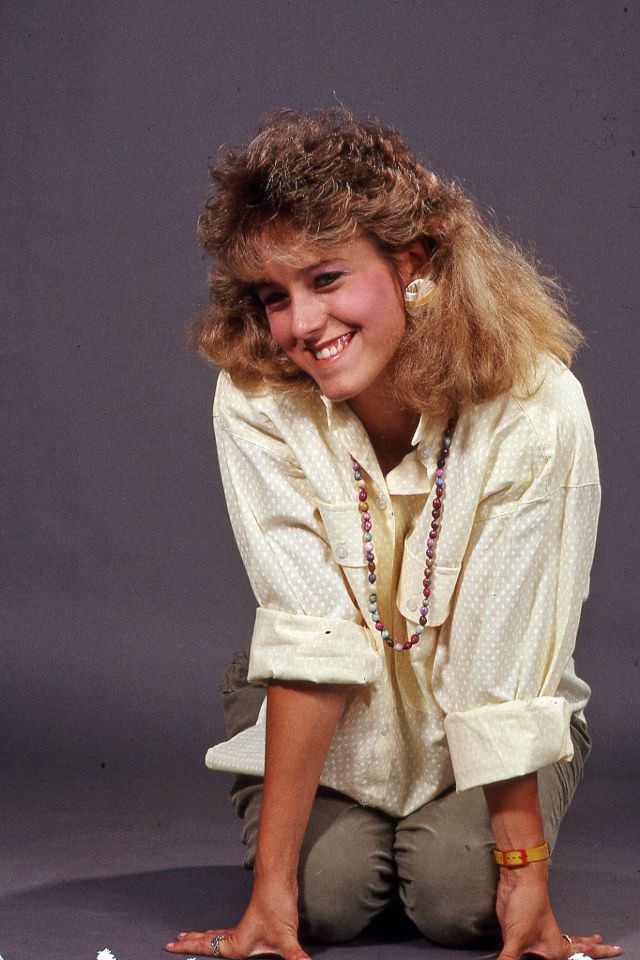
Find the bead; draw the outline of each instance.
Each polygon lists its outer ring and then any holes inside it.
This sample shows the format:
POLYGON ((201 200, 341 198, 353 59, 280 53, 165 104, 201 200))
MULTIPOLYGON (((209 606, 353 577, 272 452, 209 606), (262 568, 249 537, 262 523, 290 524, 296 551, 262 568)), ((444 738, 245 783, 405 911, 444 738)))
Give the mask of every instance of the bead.
MULTIPOLYGON (((419 621, 410 639, 403 642, 394 642, 389 630, 385 629, 377 606, 377 594, 373 591, 369 596, 369 611, 376 630, 381 633, 381 638, 386 645, 398 652, 411 649, 419 640, 426 627, 431 593, 431 571, 435 561, 435 549, 439 533, 440 517, 442 502, 446 487, 445 472, 446 459, 450 452, 452 432, 456 419, 450 418, 442 439, 442 444, 437 461, 435 484, 435 496, 432 502, 432 518, 426 544, 423 583, 423 597, 419 621)), ((372 533, 372 518, 369 509, 367 488, 362 480, 362 473, 360 464, 352 458, 354 478, 358 485, 356 493, 362 528, 364 549, 368 572, 368 582, 373 585, 377 581, 373 538, 372 533)), ((376 502, 383 510, 387 504, 386 500, 381 494, 376 502)), ((406 604, 411 611, 416 609, 416 601, 409 597, 406 604)))

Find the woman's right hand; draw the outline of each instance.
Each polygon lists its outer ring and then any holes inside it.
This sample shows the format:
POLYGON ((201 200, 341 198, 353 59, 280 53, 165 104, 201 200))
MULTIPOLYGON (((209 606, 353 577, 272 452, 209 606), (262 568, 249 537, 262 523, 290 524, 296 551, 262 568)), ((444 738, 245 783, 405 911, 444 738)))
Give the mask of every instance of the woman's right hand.
POLYGON ((242 960, 258 954, 275 954, 286 960, 311 960, 298 941, 298 924, 297 891, 272 883, 266 884, 255 883, 249 904, 237 926, 230 928, 210 930, 202 932, 181 932, 175 941, 165 947, 168 952, 212 957, 213 953, 211 942, 214 934, 223 934, 225 939, 219 943, 220 956, 232 960, 242 960))

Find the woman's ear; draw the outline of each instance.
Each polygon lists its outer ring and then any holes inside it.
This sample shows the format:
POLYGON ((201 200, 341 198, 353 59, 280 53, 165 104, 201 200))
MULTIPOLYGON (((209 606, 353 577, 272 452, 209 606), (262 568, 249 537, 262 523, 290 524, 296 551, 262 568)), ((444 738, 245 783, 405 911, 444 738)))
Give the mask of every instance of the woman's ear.
POLYGON ((429 278, 431 270, 431 253, 423 240, 415 240, 410 244, 394 252, 393 256, 396 262, 397 268, 404 287, 413 280, 420 278, 429 278))

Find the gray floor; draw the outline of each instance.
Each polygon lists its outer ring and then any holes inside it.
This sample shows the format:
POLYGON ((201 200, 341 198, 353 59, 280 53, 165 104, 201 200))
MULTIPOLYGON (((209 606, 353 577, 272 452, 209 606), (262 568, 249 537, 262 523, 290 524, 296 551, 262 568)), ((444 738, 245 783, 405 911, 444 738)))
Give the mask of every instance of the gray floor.
MULTIPOLYGON (((161 947, 181 929, 220 926, 236 921, 249 891, 250 877, 240 866, 239 826, 227 802, 228 778, 204 770, 180 774, 154 769, 133 772, 123 769, 53 769, 5 770, 3 790, 2 842, 4 867, 0 881, 0 954, 4 960, 94 960, 98 950, 107 946, 118 960, 158 960, 169 955, 161 947)), ((592 770, 577 799, 564 829, 553 866, 553 899, 562 927, 575 931, 599 931, 624 946, 628 957, 640 957, 640 849, 635 782, 613 784, 592 770)), ((444 950, 406 931, 378 931, 346 946, 312 948, 312 955, 333 960, 387 958, 435 960, 458 957, 474 960, 489 954, 444 950)))

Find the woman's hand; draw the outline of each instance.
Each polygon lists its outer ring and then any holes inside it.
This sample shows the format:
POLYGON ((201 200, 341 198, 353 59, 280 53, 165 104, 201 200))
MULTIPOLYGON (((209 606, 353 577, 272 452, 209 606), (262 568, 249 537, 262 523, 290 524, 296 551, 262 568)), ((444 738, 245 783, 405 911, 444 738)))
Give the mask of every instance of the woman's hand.
POLYGON ((213 956, 211 941, 214 934, 223 934, 225 938, 219 945, 220 957, 241 960, 259 954, 275 954, 287 960, 310 960, 309 956, 299 943, 297 930, 298 926, 297 893, 290 888, 285 889, 271 883, 268 887, 255 884, 250 901, 242 918, 236 927, 198 932, 182 932, 175 942, 167 944, 165 949, 171 953, 205 956, 213 956))
POLYGON ((605 958, 622 956, 622 947, 603 944, 599 933, 588 936, 571 935, 571 944, 564 938, 551 908, 547 884, 547 862, 540 862, 517 868, 502 868, 498 886, 496 908, 503 936, 503 947, 497 960, 521 960, 522 955, 535 954, 550 960, 564 960, 573 954, 581 952, 592 958, 605 958))

